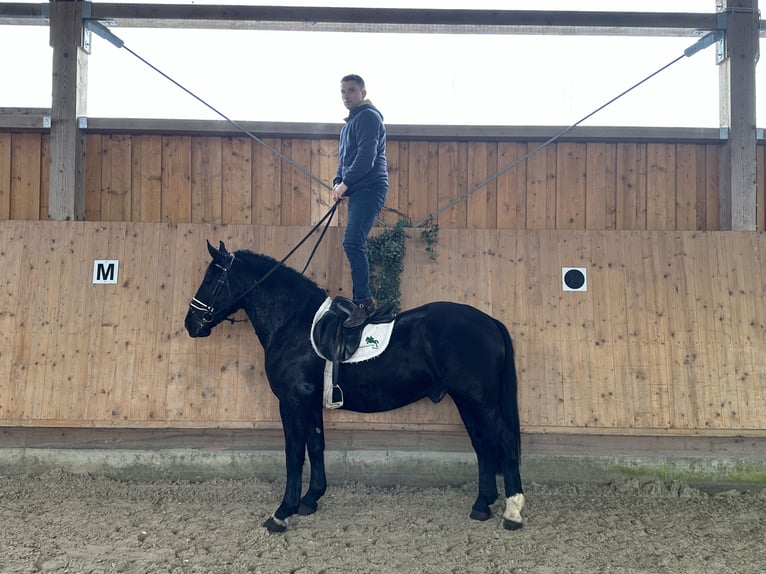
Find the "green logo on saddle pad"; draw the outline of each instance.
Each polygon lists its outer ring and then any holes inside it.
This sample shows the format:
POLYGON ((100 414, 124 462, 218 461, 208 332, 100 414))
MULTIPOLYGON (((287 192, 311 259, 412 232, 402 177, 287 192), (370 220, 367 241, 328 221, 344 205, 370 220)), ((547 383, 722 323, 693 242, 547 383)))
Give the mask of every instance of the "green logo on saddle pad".
POLYGON ((369 346, 371 346, 375 349, 379 349, 379 341, 373 337, 368 335, 365 339, 365 343, 369 346))

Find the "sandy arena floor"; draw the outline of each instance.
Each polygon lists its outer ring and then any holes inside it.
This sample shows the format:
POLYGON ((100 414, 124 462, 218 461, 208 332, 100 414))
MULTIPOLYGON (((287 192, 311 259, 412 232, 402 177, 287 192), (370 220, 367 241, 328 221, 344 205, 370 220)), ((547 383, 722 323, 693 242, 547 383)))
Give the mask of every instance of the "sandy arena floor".
POLYGON ((761 574, 766 566, 766 490, 743 492, 733 490, 709 494, 682 484, 623 480, 607 485, 526 485, 525 528, 514 533, 501 529, 501 503, 497 503, 494 519, 480 524, 467 518, 474 495, 474 485, 457 488, 373 488, 358 484, 331 485, 316 515, 294 518, 287 533, 272 536, 259 526, 277 507, 283 484, 262 481, 156 482, 126 482, 58 472, 39 476, 0 477, 0 573, 24 572, 89 573, 259 573, 332 574, 486 573, 529 574, 596 573, 712 573, 761 574))

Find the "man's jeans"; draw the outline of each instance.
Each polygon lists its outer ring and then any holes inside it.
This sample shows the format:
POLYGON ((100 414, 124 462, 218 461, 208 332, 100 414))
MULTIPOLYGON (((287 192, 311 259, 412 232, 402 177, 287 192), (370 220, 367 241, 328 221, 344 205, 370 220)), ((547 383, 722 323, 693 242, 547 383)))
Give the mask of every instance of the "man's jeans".
POLYGON ((344 234, 343 246, 349 262, 353 287, 353 300, 357 302, 372 299, 370 284, 370 270, 366 247, 366 239, 375 221, 377 215, 384 204, 388 190, 387 185, 375 188, 363 188, 355 190, 348 198, 348 219, 344 234))

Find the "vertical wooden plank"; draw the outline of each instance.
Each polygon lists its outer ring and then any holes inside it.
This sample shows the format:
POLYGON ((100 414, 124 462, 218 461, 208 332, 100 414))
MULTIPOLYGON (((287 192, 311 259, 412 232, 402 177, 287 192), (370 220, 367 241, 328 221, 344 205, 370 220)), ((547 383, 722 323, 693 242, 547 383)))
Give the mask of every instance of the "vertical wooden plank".
MULTIPOLYGON (((593 284, 584 292, 564 292, 560 281, 551 281, 552 286, 551 305, 555 300, 558 307, 558 345, 561 355, 561 395, 563 399, 562 420, 565 425, 579 427, 599 426, 599 382, 596 377, 592 361, 593 356, 592 343, 595 339, 593 303, 593 284)), ((548 257, 553 260, 550 269, 551 277, 559 278, 561 266, 590 267, 593 260, 590 250, 590 242, 585 239, 585 235, 558 231, 551 234, 547 253, 556 253, 556 257, 548 257)))
POLYGON ((568 426, 566 417, 567 399, 565 384, 565 349, 561 346, 566 337, 561 321, 566 321, 566 315, 561 304, 561 283, 552 279, 560 276, 560 263, 557 259, 547 256, 559 249, 560 234, 536 232, 539 242, 534 246, 535 256, 529 260, 530 264, 540 265, 540 277, 535 287, 541 291, 538 297, 542 304, 539 310, 539 324, 545 331, 543 342, 545 370, 544 408, 541 413, 543 417, 543 424, 554 426, 561 425, 568 426))
POLYGON ((649 235, 653 241, 647 241, 643 251, 644 280, 650 314, 648 318, 647 332, 650 343, 649 363, 651 374, 650 384, 652 412, 652 424, 654 428, 667 428, 671 423, 671 343, 671 331, 669 319, 673 310, 669 296, 672 286, 672 277, 674 266, 675 243, 669 233, 649 235))
MULTIPOLYGON (((292 174, 293 168, 285 161, 280 161, 280 178, 281 184, 279 192, 280 196, 280 224, 286 225, 292 209, 292 174)), ((293 138, 282 138, 280 151, 283 156, 291 159, 294 140, 293 138)))
POLYGON ((622 378, 626 395, 632 407, 630 428, 652 428, 651 394, 652 374, 650 368, 650 338, 649 327, 652 302, 647 299, 646 287, 644 283, 644 254, 637 246, 649 241, 646 235, 638 233, 630 236, 634 238, 632 242, 623 246, 622 259, 625 263, 625 281, 627 306, 625 320, 628 337, 627 342, 627 357, 626 368, 622 378))
POLYGON ((187 223, 191 221, 191 138, 187 136, 163 136, 162 141, 162 221, 172 223, 187 223))
MULTIPOLYGON (((295 167, 286 162, 282 162, 282 211, 281 220, 283 225, 308 225, 310 221, 310 204, 309 199, 310 179, 295 167)), ((298 166, 308 172, 310 167, 310 147, 309 140, 301 139, 283 140, 282 147, 282 153, 289 158, 298 166)))
POLYGON ((556 158, 557 150, 555 146, 550 145, 534 153, 526 161, 527 169, 527 229, 555 229, 556 225, 556 158))
POLYGON ((719 171, 719 146, 711 144, 705 145, 706 165, 706 185, 705 189, 706 197, 706 230, 720 230, 720 207, 719 202, 720 198, 719 171))
POLYGON ((400 213, 414 222, 413 216, 410 212, 409 198, 410 178, 410 145, 409 141, 399 141, 398 164, 398 169, 399 173, 397 190, 395 191, 396 202, 387 202, 389 206, 393 207, 400 213))
POLYGON ((5 220, 10 219, 11 213, 11 134, 7 133, 0 133, 0 220, 5 220))
MULTIPOLYGON (((442 208, 459 197, 461 193, 461 179, 459 169, 459 144, 455 142, 440 142, 438 150, 438 206, 442 208)), ((438 218, 438 225, 443 228, 464 228, 466 224, 466 200, 460 200, 451 207, 440 214, 438 218)))
POLYGON ((527 180, 526 161, 518 162, 527 152, 527 145, 523 143, 511 142, 499 142, 498 147, 498 165, 500 170, 507 170, 497 179, 497 228, 502 229, 524 229, 526 225, 526 205, 527 195, 526 186, 527 180))
POLYGON ((647 147, 647 230, 674 230, 676 223, 676 185, 675 174, 676 160, 675 147, 671 144, 665 144, 649 143, 647 147))
POLYGON ((707 221, 706 217, 707 211, 707 192, 706 188, 707 182, 707 177, 706 154, 705 145, 697 144, 695 147, 696 164, 695 183, 696 198, 695 199, 696 224, 695 229, 700 230, 707 230, 707 221))
POLYGON ((221 145, 222 151, 222 209, 221 218, 223 223, 250 224, 252 220, 253 207, 252 178, 253 180, 252 165, 253 142, 248 138, 238 138, 228 137, 222 139, 221 145))
POLYGON ((698 228, 698 212, 697 175, 699 171, 697 152, 697 146, 693 144, 677 144, 676 149, 676 228, 680 230, 693 230, 698 228))
POLYGON ((593 345, 594 363, 602 376, 600 377, 599 416, 602 426, 627 428, 632 426, 632 381, 625 371, 628 366, 627 351, 626 309, 625 264, 622 258, 622 246, 624 242, 624 236, 620 234, 620 241, 615 240, 612 231, 597 234, 598 239, 593 248, 595 260, 592 267, 595 272, 589 275, 589 290, 593 291, 594 320, 595 324, 593 345))
POLYGON ((738 420, 741 365, 738 354, 735 350, 742 342, 738 321, 739 309, 739 295, 742 287, 736 280, 738 264, 733 245, 728 242, 720 241, 715 244, 718 266, 719 293, 716 307, 717 313, 720 319, 718 329, 726 339, 721 341, 723 349, 723 363, 728 368, 722 372, 720 413, 721 423, 725 428, 737 428, 738 420))
POLYGON ((585 214, 585 228, 597 230, 608 229, 612 230, 616 228, 616 208, 617 197, 615 165, 616 161, 616 144, 588 143, 586 147, 585 214))
POLYGON ((29 336, 26 321, 29 303, 24 290, 17 287, 24 283, 27 264, 23 256, 28 241, 24 241, 23 223, 15 222, 4 222, 0 227, 0 240, 4 247, 0 252, 0 262, 4 271, 0 284, 5 301, 4 311, 0 313, 0 345, 3 350, 0 354, 0 415, 4 419, 19 419, 23 409, 23 399, 24 381, 20 381, 22 368, 18 361, 19 351, 23 341, 29 336))
POLYGON ((87 150, 85 165, 85 195, 84 218, 87 221, 102 221, 101 212, 102 172, 103 144, 103 136, 100 134, 88 134, 86 146, 87 150))
MULTIPOLYGON (((279 225, 281 221, 281 163, 278 157, 268 149, 257 142, 253 142, 252 157, 253 194, 252 201, 252 223, 260 225, 279 225)), ((272 138, 264 138, 264 142, 276 149, 281 149, 281 140, 272 138)))
POLYGON ((757 171, 757 190, 756 201, 757 205, 756 230, 761 231, 766 230, 766 172, 766 145, 761 144, 756 147, 757 171))
POLYGON ((482 142, 468 142, 468 190, 473 192, 467 198, 467 227, 474 229, 486 229, 492 227, 491 222, 496 220, 496 182, 487 185, 483 185, 489 175, 489 166, 493 154, 490 144, 482 142))
MULTIPOLYGON (((427 173, 428 177, 427 188, 427 216, 434 214, 439 210, 439 185, 440 181, 439 170, 439 144, 436 142, 429 142, 428 147, 428 156, 427 173)), ((438 221, 438 217, 435 219, 438 221)))
MULTIPOLYGON (((691 428, 696 426, 697 413, 692 410, 692 404, 696 402, 695 381, 690 383, 687 374, 695 375, 691 359, 697 355, 697 349, 693 338, 696 331, 694 314, 689 312, 689 306, 679 297, 679 293, 683 293, 683 297, 695 297, 695 286, 686 273, 687 255, 694 247, 683 239, 686 235, 678 235, 668 242, 666 249, 667 265, 662 282, 666 285, 668 331, 667 344, 670 356, 668 368, 669 376, 667 381, 668 415, 667 427, 672 428, 691 428)), ((682 164, 681 159, 688 160, 688 151, 684 152, 678 150, 679 168, 682 164)), ((684 195, 679 188, 680 198, 684 195)), ((682 212, 679 208, 679 220, 682 212)))
MULTIPOLYGON (((49 219, 49 193, 48 193, 50 182, 50 138, 48 134, 43 134, 41 138, 40 195, 40 205, 39 220, 44 221, 49 219)), ((80 203, 82 198, 78 198, 78 217, 82 217, 82 208, 80 203)))
MULTIPOLYGON (((322 183, 312 179, 310 183, 311 188, 310 207, 310 224, 315 224, 324 216, 334 203, 332 199, 332 184, 337 168, 337 143, 333 140, 322 139, 311 141, 311 173, 317 176, 322 183)), ((389 162, 389 176, 391 180, 395 173, 389 162)), ((334 216, 331 225, 337 225, 337 221, 334 216)))
MULTIPOLYGON (((401 217, 398 212, 397 205, 398 207, 400 189, 405 186, 401 185, 400 154, 399 141, 388 139, 386 151, 389 182, 389 188, 387 198, 384 207, 379 216, 385 224, 391 226, 396 224, 401 217)), ((325 180, 331 182, 334 176, 335 170, 325 180)), ((328 205, 332 200, 328 191, 327 198, 328 205)), ((319 217, 312 216, 312 220, 316 221, 319 217)), ((337 157, 334 157, 334 162, 337 166, 337 157)), ((337 144, 333 147, 337 148, 337 144)))
POLYGON ((689 265, 685 270, 690 279, 690 293, 679 293, 694 314, 694 330, 689 343, 698 347, 697 354, 684 355, 683 359, 689 390, 697 404, 696 428, 711 429, 720 426, 721 390, 721 380, 726 377, 728 366, 723 349, 724 343, 719 325, 722 320, 722 310, 716 306, 721 290, 716 245, 716 234, 694 234, 689 253, 689 265), (693 306, 688 304, 693 301, 693 306))
POLYGON ((131 214, 130 221, 137 222, 162 222, 162 137, 158 135, 141 135, 133 137, 132 155, 131 198, 131 214))
POLYGON ((638 230, 647 228, 646 179, 646 144, 617 144, 616 157, 617 201, 616 200, 617 212, 616 217, 617 229, 624 230, 638 230))
MULTIPOLYGON (((32 420, 43 418, 41 411, 44 389, 44 373, 47 357, 50 316, 49 311, 49 290, 45 289, 27 290, 27 304, 31 309, 21 315, 21 329, 29 332, 29 336, 20 337, 15 359, 16 372, 13 374, 18 377, 17 391, 21 393, 22 399, 20 418, 32 420)), ((22 253, 25 280, 32 285, 46 284, 44 280, 50 273, 47 245, 51 227, 36 228, 35 241, 29 243, 29 249, 24 249, 22 253)), ((55 275, 52 282, 56 288, 60 288, 55 275)))
POLYGON ((408 147, 409 158, 408 165, 407 206, 404 211, 409 217, 411 221, 416 222, 429 215, 429 143, 421 141, 411 141, 408 147))
POLYGON ((468 142, 468 190, 472 193, 466 198, 467 214, 467 224, 470 229, 487 229, 487 195, 484 187, 480 187, 482 182, 487 178, 487 158, 488 148, 486 143, 480 142, 468 142))
POLYGON ((103 143, 102 189, 101 212, 104 221, 129 221, 131 214, 131 196, 132 154, 131 137, 127 135, 112 135, 104 138, 103 143))
MULTIPOLYGON (((223 223, 222 211, 223 207, 223 164, 222 137, 194 137, 192 143, 192 223, 223 223)), ((252 182, 248 181, 247 187, 250 188, 252 182)))
MULTIPOLYGON (((89 239, 82 229, 71 231, 57 225, 48 244, 52 277, 47 285, 49 314, 47 359, 44 376, 45 384, 41 408, 46 419, 62 421, 82 419, 83 378, 87 373, 85 366, 82 334, 89 329, 83 321, 83 310, 88 304, 85 289, 75 287, 83 284, 90 275, 80 255, 89 239), (65 298, 60 295, 66 293, 65 298)), ((73 223, 69 225, 81 228, 80 224, 73 223)))
POLYGON ((8 220, 10 216, 11 184, 11 133, 0 133, 0 220, 8 220))
POLYGON ((37 133, 17 133, 12 135, 11 168, 12 177, 11 182, 10 213, 10 219, 39 220, 40 209, 41 177, 41 135, 37 133))
POLYGON ((586 217, 586 159, 587 149, 585 144, 565 142, 559 142, 557 151, 556 208, 556 229, 585 229, 586 217))

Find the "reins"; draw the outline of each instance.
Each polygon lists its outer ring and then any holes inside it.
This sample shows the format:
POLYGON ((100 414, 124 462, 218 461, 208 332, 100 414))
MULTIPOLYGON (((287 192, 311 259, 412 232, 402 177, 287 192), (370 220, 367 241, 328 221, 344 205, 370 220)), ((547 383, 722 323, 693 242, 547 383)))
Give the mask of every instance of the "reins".
MULTIPOLYGON (((325 214, 311 229, 298 244, 293 247, 289 252, 268 271, 243 292, 233 299, 233 303, 235 303, 250 293, 260 285, 291 257, 309 238, 324 223, 322 231, 315 244, 301 272, 304 274, 324 237, 340 202, 336 201, 333 205, 325 214)), ((213 299, 209 305, 193 297, 190 307, 203 312, 203 322, 209 323, 213 321, 214 303, 219 291, 224 284, 228 287, 228 274, 236 259, 236 255, 232 252, 228 265, 224 267, 219 266, 222 272, 213 293, 213 299)), ((245 322, 246 320, 237 320, 226 316, 222 321, 229 321, 230 323, 245 322)))
POLYGON ((324 227, 311 252, 301 273, 304 274, 315 254, 318 247, 325 235, 333 216, 337 209, 339 201, 336 201, 333 205, 317 223, 312 228, 296 246, 294 247, 263 276, 252 286, 239 297, 238 299, 248 293, 259 285, 274 272, 307 241, 310 236, 324 223, 324 227))

